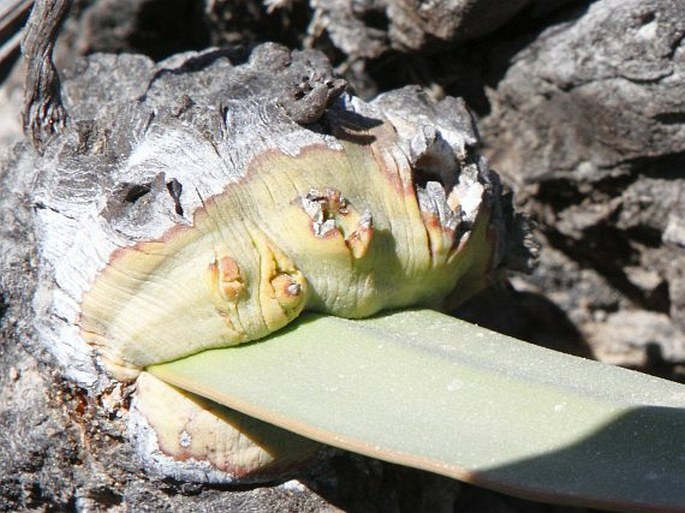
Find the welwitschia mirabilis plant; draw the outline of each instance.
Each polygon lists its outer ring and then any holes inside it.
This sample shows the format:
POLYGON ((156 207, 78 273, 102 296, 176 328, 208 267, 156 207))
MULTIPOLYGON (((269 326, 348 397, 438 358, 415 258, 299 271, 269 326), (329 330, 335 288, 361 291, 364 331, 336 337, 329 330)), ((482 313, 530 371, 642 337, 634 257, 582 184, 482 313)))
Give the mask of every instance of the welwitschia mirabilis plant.
POLYGON ((456 303, 490 283, 508 255, 507 228, 512 222, 503 206, 499 184, 476 149, 479 140, 464 103, 449 97, 436 104, 413 87, 386 94, 368 103, 347 94, 321 54, 265 45, 254 50, 245 65, 233 66, 231 52, 215 51, 177 56, 157 64, 141 56, 95 56, 83 62, 63 84, 64 126, 40 140, 41 156, 26 150, 16 163, 35 175, 36 234, 41 260, 35 304, 38 334, 68 379, 84 388, 105 415, 111 412, 151 473, 186 480, 224 482, 272 476, 315 452, 315 444, 291 433, 505 490, 561 501, 673 511, 674 496, 659 488, 683 471, 682 460, 648 445, 662 440, 636 419, 646 418, 677 445, 681 398, 678 386, 559 357, 428 312, 408 312, 363 321, 302 317, 307 310, 348 318, 365 318, 385 310, 456 303), (624 466, 639 460, 645 496, 617 486, 605 495, 596 472, 613 473, 609 483, 621 481, 624 466), (215 405, 215 401, 286 428, 276 429, 215 405), (636 383, 620 392, 618 382, 624 375, 636 383), (245 443, 246 433, 261 441, 258 448, 245 443), (282 332, 277 339, 254 343, 267 335, 282 332), (643 458, 657 449, 658 462, 643 458), (346 414, 335 418, 328 406, 346 414))

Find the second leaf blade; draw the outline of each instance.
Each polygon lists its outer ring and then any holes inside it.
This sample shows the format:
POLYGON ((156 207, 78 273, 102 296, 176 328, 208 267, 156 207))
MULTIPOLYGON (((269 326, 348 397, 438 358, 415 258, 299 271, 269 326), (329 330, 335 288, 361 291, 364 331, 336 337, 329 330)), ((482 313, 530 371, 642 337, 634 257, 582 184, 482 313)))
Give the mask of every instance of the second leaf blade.
POLYGON ((675 383, 546 350, 431 311, 404 311, 358 322, 325 316, 309 316, 266 340, 242 346, 210 351, 147 369, 161 379, 235 409, 322 442, 397 463, 417 467, 514 494, 551 501, 635 511, 685 511, 685 388, 675 383))

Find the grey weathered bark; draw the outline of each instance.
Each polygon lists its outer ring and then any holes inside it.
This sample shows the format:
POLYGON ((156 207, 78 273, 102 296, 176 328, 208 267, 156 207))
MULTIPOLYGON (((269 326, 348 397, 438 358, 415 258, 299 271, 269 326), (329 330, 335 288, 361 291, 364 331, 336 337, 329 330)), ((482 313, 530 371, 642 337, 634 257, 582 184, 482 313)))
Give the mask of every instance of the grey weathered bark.
POLYGON ((52 55, 58 29, 69 7, 69 0, 55 0, 48 2, 36 2, 25 28, 22 48, 28 66, 25 85, 25 102, 23 112, 23 121, 24 131, 35 147, 40 151, 49 138, 63 130, 66 122, 66 113, 61 103, 59 77, 52 61, 52 55))
POLYGON ((474 151, 477 141, 470 115, 462 102, 449 98, 435 105, 414 87, 387 94, 370 105, 349 96, 336 102, 345 84, 332 77, 327 59, 317 52, 291 52, 274 44, 256 48, 244 66, 233 66, 225 52, 214 50, 175 56, 157 65, 141 55, 99 55, 79 62, 63 81, 64 103, 70 117, 60 137, 41 141, 41 154, 26 144, 16 145, 3 171, 3 209, 10 213, 3 227, 2 278, 6 308, 3 319, 2 421, 5 445, 13 449, 3 454, 1 490, 6 510, 40 507, 83 510, 111 508, 183 511, 222 509, 319 511, 333 508, 314 489, 349 507, 385 511, 411 503, 416 512, 449 507, 459 486, 455 482, 417 472, 397 471, 401 482, 421 483, 420 492, 409 499, 379 496, 385 484, 343 473, 373 468, 376 463, 347 456, 341 473, 329 454, 315 466, 282 475, 300 479, 266 490, 236 491, 219 489, 207 483, 232 483, 233 476, 192 461, 173 463, 159 448, 137 406, 134 386, 114 381, 104 372, 79 330, 82 296, 118 246, 129 246, 137 241, 158 239, 173 227, 192 223, 192 214, 231 183, 243 181, 253 161, 279 153, 296 159, 307 147, 341 153, 343 139, 374 145, 374 135, 365 131, 386 121, 388 141, 378 140, 377 148, 389 169, 424 169, 426 183, 417 184, 421 210, 443 221, 443 214, 453 221, 440 182, 456 192, 465 225, 472 225, 481 202, 487 199, 496 223, 500 222, 496 179, 474 151), (354 496, 326 490, 326 481, 336 479, 355 490, 354 496), (430 178, 431 173, 453 173, 450 177, 430 178), (327 117, 323 114, 336 101, 327 117), (441 162, 437 171, 431 162, 441 162))
MULTIPOLYGON (((200 135, 204 108, 189 112, 198 103, 206 108, 221 97, 232 103, 232 113, 262 124, 272 137, 244 140, 246 147, 232 147, 234 158, 247 159, 270 145, 281 145, 285 151, 296 151, 297 145, 322 138, 315 132, 299 128, 288 114, 307 121, 330 100, 316 93, 308 108, 286 108, 297 100, 288 96, 302 90, 301 78, 306 73, 325 84, 330 73, 325 60, 315 53, 293 55, 282 47, 268 46, 254 52, 249 66, 234 68, 221 52, 181 56, 158 65, 141 56, 100 56, 82 62, 63 84, 70 121, 62 138, 47 145, 41 158, 26 144, 17 145, 3 170, 3 213, 7 213, 2 228, 2 275, 4 307, 2 343, 1 401, 3 445, 0 476, 3 511, 45 507, 88 511, 112 508, 132 510, 183 511, 208 510, 277 511, 285 509, 304 511, 333 510, 312 488, 326 489, 326 479, 339 479, 329 458, 315 470, 289 474, 311 484, 294 483, 239 492, 193 483, 202 477, 177 482, 158 470, 143 470, 151 464, 134 447, 135 436, 127 435, 131 389, 108 379, 97 366, 75 330, 69 300, 55 289, 70 293, 84 268, 69 270, 67 255, 83 241, 83 251, 101 244, 86 234, 89 212, 102 212, 117 228, 149 235, 159 229, 154 224, 176 223, 179 219, 161 168, 133 166, 132 176, 117 178, 117 170, 146 131, 152 136, 185 129, 179 119, 197 116, 184 143, 200 135), (139 183, 149 183, 147 197, 139 198, 128 193, 139 183), (155 211, 163 214, 151 224, 148 213, 155 211), (194 101, 180 91, 196 91, 194 101)), ((212 187, 211 169, 203 175, 192 169, 195 160, 213 156, 211 152, 189 159, 178 172, 191 191, 181 199, 187 212, 199 199, 190 186, 194 173, 197 187, 212 187)), ((380 484, 342 476, 348 485, 363 492, 360 499, 337 498, 374 509, 386 498, 367 499, 380 484)), ((454 496, 455 483, 415 473, 411 479, 417 478, 448 502, 454 496)), ((325 88, 337 95, 334 80, 325 88)), ((227 178, 216 175, 217 188, 227 178)), ((354 468, 354 459, 344 467, 354 468)))
POLYGON ((683 227, 685 144, 685 54, 682 40, 685 33, 685 4, 667 0, 603 1, 594 3, 579 19, 546 30, 513 57, 512 62, 490 96, 493 111, 480 123, 491 161, 515 187, 545 234, 547 250, 542 254, 540 267, 527 288, 549 296, 567 313, 599 357, 615 363, 640 367, 661 364, 676 365, 685 361, 685 234, 683 227))

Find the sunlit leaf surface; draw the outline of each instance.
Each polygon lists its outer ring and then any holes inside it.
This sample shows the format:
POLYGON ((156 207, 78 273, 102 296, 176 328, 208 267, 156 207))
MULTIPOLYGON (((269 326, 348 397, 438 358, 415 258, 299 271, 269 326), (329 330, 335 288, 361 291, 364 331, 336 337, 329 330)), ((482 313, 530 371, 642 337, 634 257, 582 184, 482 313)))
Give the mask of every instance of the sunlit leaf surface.
POLYGON ((311 315, 262 341, 232 348, 213 350, 147 369, 161 379, 245 413, 325 443, 381 459, 431 471, 512 494, 549 501, 631 511, 685 511, 685 387, 664 380, 543 349, 428 310, 399 312, 361 321, 311 315))

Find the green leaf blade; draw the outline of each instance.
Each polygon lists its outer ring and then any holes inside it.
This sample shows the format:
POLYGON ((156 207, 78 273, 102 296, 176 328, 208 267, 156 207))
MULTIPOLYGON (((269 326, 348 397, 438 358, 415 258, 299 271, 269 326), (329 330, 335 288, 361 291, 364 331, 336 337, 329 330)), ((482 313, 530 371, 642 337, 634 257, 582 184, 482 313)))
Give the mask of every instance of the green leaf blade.
POLYGON ((636 511, 685 511, 685 386, 547 350, 468 324, 438 313, 424 310, 401 312, 360 321, 312 315, 265 340, 243 346, 210 351, 147 369, 159 378, 230 407, 324 443, 398 463, 420 468, 517 495, 558 502, 636 511))

